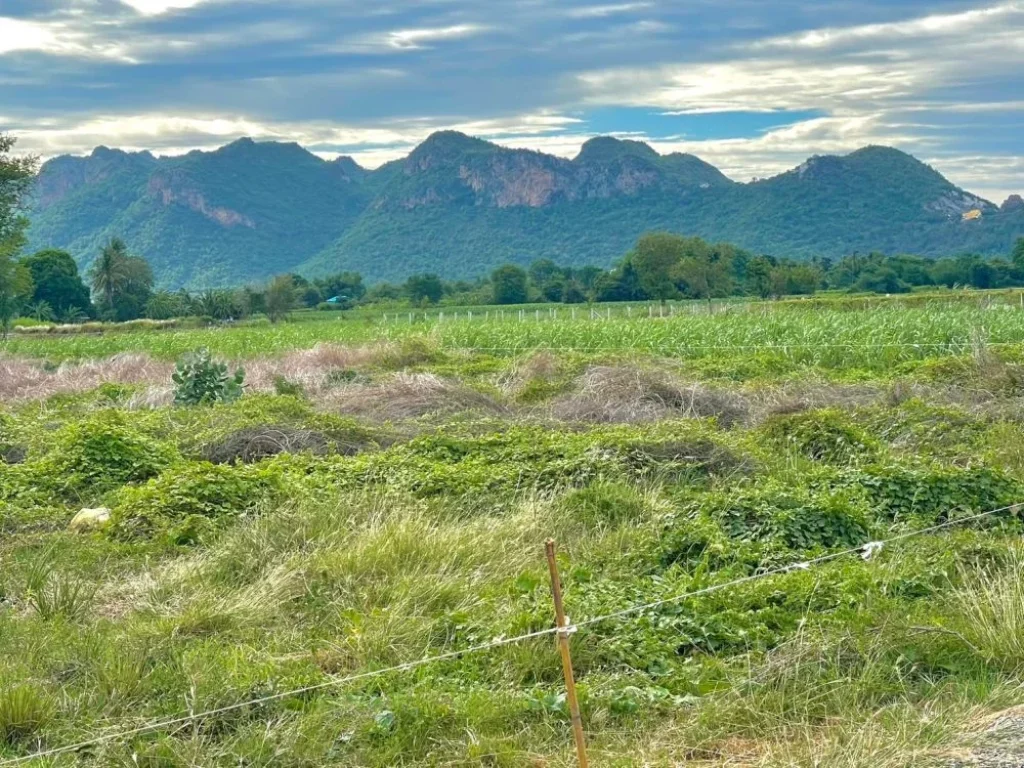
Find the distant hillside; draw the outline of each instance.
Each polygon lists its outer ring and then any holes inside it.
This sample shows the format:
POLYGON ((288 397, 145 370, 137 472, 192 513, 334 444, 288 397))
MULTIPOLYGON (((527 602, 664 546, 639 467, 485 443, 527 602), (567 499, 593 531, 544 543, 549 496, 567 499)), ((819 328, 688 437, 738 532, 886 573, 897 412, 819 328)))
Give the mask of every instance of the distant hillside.
POLYGON ((572 161, 532 151, 508 149, 452 131, 434 134, 404 159, 370 172, 346 157, 328 163, 296 145, 239 140, 216 151, 168 159, 98 148, 88 157, 59 157, 45 164, 39 176, 29 247, 66 247, 86 266, 106 239, 117 234, 150 260, 160 283, 169 287, 235 284, 294 269, 312 274, 354 269, 373 279, 398 279, 415 272, 432 271, 451 278, 479 275, 506 261, 525 263, 545 255, 567 264, 607 265, 622 255, 644 230, 665 229, 734 243, 756 251, 791 257, 834 256, 876 250, 938 256, 969 252, 1007 254, 1015 237, 1024 234, 1024 207, 1009 200, 1003 209, 958 188, 928 166, 897 150, 872 146, 843 157, 816 157, 782 175, 749 184, 735 183, 701 159, 687 154, 660 155, 644 143, 601 137, 588 141, 572 161), (984 212, 980 221, 962 221, 962 213, 976 208, 984 212))

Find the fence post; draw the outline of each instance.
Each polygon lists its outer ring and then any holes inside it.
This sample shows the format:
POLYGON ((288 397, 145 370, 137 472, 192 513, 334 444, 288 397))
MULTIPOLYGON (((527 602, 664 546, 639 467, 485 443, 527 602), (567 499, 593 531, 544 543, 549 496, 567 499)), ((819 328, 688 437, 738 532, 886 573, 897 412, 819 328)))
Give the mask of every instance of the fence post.
POLYGON ((558 634, 558 641, 566 686, 567 697, 571 718, 578 760, 579 768, 589 768, 583 727, 576 690, 569 641, 570 635, 576 630, 569 623, 564 611, 560 579, 556 559, 556 542, 550 538, 545 545, 545 549, 551 581, 552 592, 556 615, 557 625, 561 630, 558 634))

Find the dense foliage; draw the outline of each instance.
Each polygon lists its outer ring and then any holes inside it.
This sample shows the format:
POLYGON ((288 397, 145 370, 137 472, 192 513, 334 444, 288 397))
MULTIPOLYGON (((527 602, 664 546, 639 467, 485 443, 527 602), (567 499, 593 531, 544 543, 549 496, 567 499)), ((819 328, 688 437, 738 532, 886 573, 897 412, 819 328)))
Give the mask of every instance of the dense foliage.
POLYGON ((610 266, 644 231, 661 230, 727 241, 754 252, 799 260, 879 251, 947 257, 961 253, 1004 254, 1024 231, 1024 207, 998 208, 953 186, 934 170, 898 151, 873 146, 845 157, 819 157, 784 175, 750 184, 733 184, 715 169, 689 155, 660 156, 641 143, 595 138, 572 161, 516 150, 450 133, 431 137, 408 158, 369 172, 345 158, 328 163, 294 145, 240 141, 213 152, 164 159, 100 148, 86 158, 61 157, 46 163, 40 176, 29 236, 31 249, 63 248, 86 269, 111 237, 123 238, 132 251, 149 257, 157 284, 164 289, 226 287, 294 271, 316 276, 354 270, 374 282, 432 273, 449 280, 478 278, 507 262, 523 267, 535 259, 549 258, 567 267, 610 266), (960 213, 977 208, 982 219, 962 222, 960 213), (554 179, 552 189, 537 180, 554 179))

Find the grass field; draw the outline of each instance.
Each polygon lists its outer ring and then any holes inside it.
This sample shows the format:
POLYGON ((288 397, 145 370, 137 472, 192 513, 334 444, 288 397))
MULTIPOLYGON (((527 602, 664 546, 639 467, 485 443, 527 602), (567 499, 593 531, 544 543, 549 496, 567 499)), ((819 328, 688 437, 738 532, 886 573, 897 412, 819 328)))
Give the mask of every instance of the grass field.
POLYGON ((1024 503, 1024 313, 1011 305, 925 302, 913 306, 875 301, 871 307, 787 304, 667 317, 450 319, 412 324, 326 316, 288 325, 12 337, 0 358, 0 762, 103 737, 83 749, 24 763, 49 766, 571 766, 574 760, 559 660, 550 634, 333 686, 334 681, 553 627, 543 543, 558 539, 568 613, 583 625, 571 643, 593 766, 981 766, 1020 756, 1004 729, 1024 700, 1024 560, 1018 504, 1024 503), (173 360, 201 345, 246 368, 247 391, 237 402, 193 407, 173 405, 173 360), (892 543, 867 560, 855 550, 869 542, 949 523, 949 527, 892 543), (109 508, 105 526, 69 528, 80 508, 109 508), (759 574, 849 548, 851 555, 755 579, 759 574), (128 735, 124 732, 184 716, 184 721, 128 735), (738 580, 740 584, 679 600, 675 598, 738 580), (650 609, 589 623, 652 602, 650 609))

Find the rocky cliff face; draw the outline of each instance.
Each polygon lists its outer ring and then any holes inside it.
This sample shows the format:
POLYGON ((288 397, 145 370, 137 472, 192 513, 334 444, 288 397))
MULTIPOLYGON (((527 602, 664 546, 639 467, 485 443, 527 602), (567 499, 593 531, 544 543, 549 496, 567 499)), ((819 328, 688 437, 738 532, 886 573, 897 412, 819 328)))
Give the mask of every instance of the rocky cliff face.
POLYGON ((406 209, 471 199, 473 204, 501 208, 523 207, 538 208, 562 202, 635 196, 649 189, 688 191, 728 185, 732 183, 715 168, 690 155, 661 156, 644 143, 604 137, 589 140, 575 159, 569 160, 526 150, 508 149, 452 132, 441 132, 430 137, 406 159, 401 176, 385 193, 389 202, 406 209))
POLYGON ((158 200, 163 206, 182 205, 212 221, 224 227, 244 226, 253 229, 257 228, 255 222, 245 214, 226 207, 211 205, 201 191, 190 185, 188 178, 182 174, 172 171, 155 173, 150 178, 147 185, 147 192, 149 196, 158 200))
POLYGON ((131 183, 130 177, 140 178, 156 167, 158 161, 149 153, 128 153, 103 147, 98 147, 87 157, 62 156, 47 162, 35 185, 35 200, 38 209, 45 209, 62 201, 69 195, 84 187, 99 185, 119 177, 120 183, 131 183))
POLYGON ((1024 210, 1024 198, 1017 194, 1012 194, 1005 200, 1000 209, 1003 212, 1007 212, 1020 211, 1024 210))

